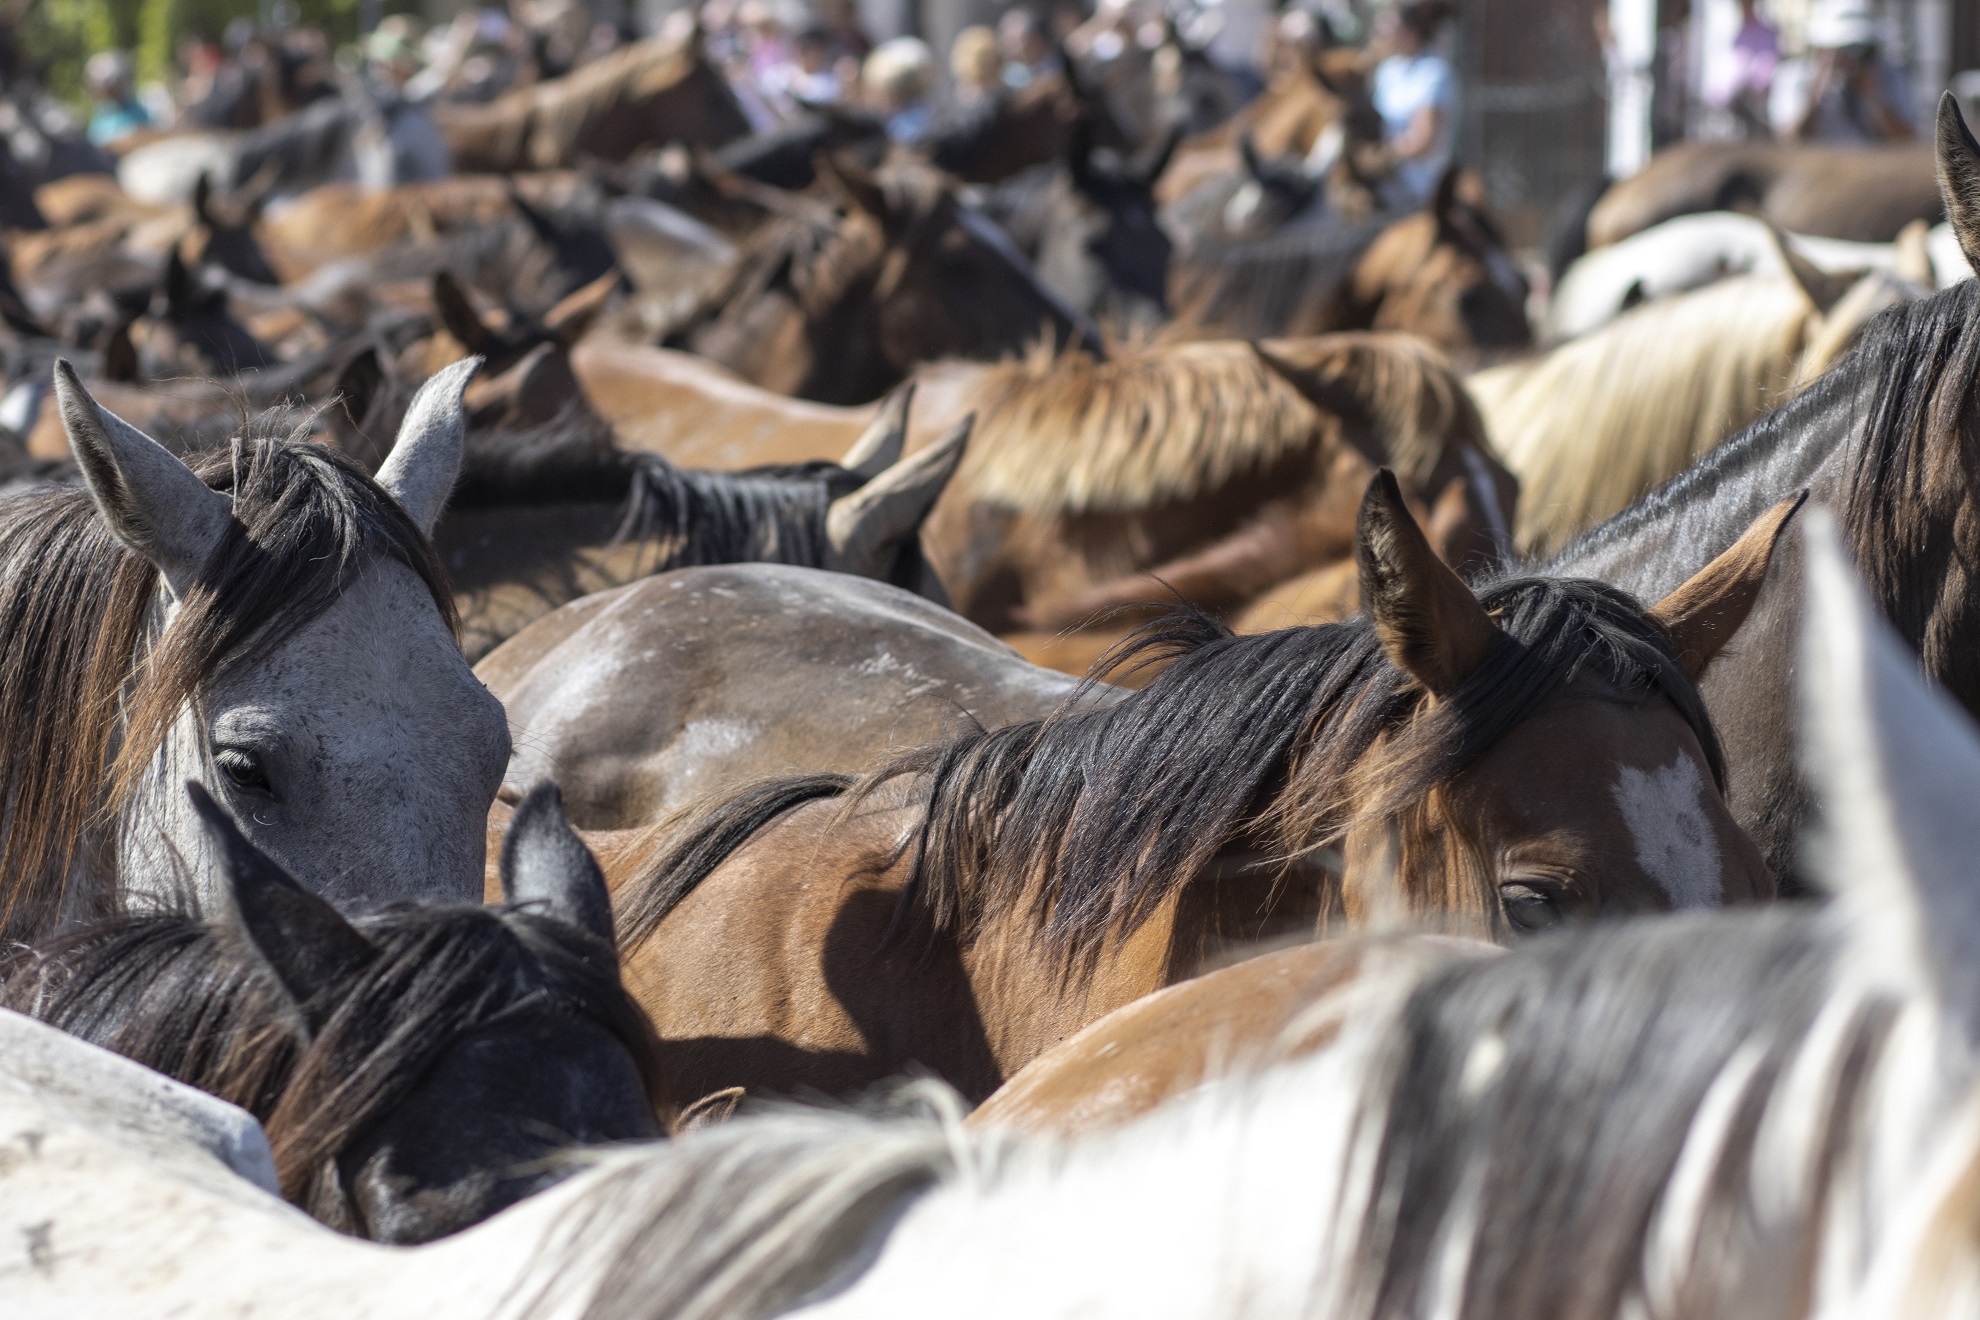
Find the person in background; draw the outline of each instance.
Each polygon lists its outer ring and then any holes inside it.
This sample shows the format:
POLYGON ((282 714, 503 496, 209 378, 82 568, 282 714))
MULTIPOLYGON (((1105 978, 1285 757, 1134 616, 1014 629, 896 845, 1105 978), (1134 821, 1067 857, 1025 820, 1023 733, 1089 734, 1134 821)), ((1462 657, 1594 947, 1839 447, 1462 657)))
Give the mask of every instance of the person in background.
POLYGON ((1763 139, 1771 135, 1768 113, 1769 92, 1780 60, 1779 34, 1776 29, 1757 13, 1757 0, 1740 0, 1741 21, 1728 51, 1710 65, 1703 99, 1713 109, 1725 112, 1738 136, 1763 139))
POLYGON ((762 91, 783 115, 795 114, 806 104, 825 104, 838 101, 842 95, 840 77, 834 66, 832 38, 824 29, 813 27, 800 32, 793 42, 791 60, 764 71, 761 80, 762 91))
POLYGON ((991 103, 1004 88, 1002 59, 997 34, 987 26, 976 25, 964 28, 957 35, 951 47, 950 66, 956 108, 965 110, 991 103))
POLYGON ((999 21, 997 32, 999 44, 1005 61, 1004 82, 1012 90, 1020 89, 1038 77, 1059 70, 1058 57, 1036 13, 1029 9, 1020 7, 1007 11, 999 21))
POLYGON ((1385 17, 1377 35, 1391 52, 1375 68, 1372 90, 1373 104, 1383 120, 1386 158, 1391 169, 1384 200, 1396 209, 1415 209, 1428 203, 1453 151, 1457 85, 1449 63, 1430 48, 1451 11, 1445 0, 1405 0, 1385 17))
POLYGON ((383 168, 375 170, 369 182, 386 185, 446 178, 452 171, 451 153, 424 100, 408 91, 422 67, 417 44, 419 33, 416 19, 403 14, 387 16, 366 38, 364 48, 371 85, 385 128, 385 144, 390 155, 383 168))
POLYGON ((1775 123, 1790 140, 1838 143, 1871 143, 1904 140, 1915 134, 1906 106, 1908 99, 1901 74, 1883 55, 1874 17, 1864 0, 1819 0, 1810 12, 1806 36, 1811 53, 1784 79, 1786 109, 1776 105, 1775 123))
POLYGON ((933 54, 925 43, 914 37, 898 37, 879 44, 867 58, 862 69, 862 81, 874 109, 884 117, 888 136, 892 141, 913 144, 926 136, 933 124, 933 110, 929 100, 937 77, 933 54))
POLYGON ((151 116, 133 94, 133 64, 128 52, 102 51, 90 57, 84 68, 84 85, 94 105, 87 129, 88 139, 97 146, 109 146, 152 124, 151 116))

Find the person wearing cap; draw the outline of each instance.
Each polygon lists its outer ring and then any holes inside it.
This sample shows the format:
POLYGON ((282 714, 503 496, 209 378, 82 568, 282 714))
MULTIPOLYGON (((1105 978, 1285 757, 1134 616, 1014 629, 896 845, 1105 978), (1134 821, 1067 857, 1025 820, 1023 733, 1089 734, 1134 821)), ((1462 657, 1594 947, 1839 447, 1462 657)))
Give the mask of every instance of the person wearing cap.
POLYGON ((131 57, 125 51, 101 51, 89 57, 84 70, 84 86, 95 104, 87 128, 87 137, 94 145, 107 146, 151 125, 151 116, 133 93, 134 71, 131 57))
POLYGON ((1882 53, 1880 36, 1866 0, 1818 0, 1809 15, 1806 31, 1809 54, 1795 77, 1777 80, 1777 88, 1784 88, 1788 109, 1774 113, 1776 125, 1791 140, 1837 143, 1872 143, 1910 139, 1913 135, 1902 78, 1882 53))
POLYGON ((1410 210, 1428 203, 1453 152, 1456 103, 1456 78, 1448 62, 1430 48, 1451 12, 1446 0, 1406 0, 1384 16, 1378 34, 1392 52, 1375 67, 1371 99, 1384 124, 1385 151, 1392 172, 1384 193, 1389 206, 1410 210))

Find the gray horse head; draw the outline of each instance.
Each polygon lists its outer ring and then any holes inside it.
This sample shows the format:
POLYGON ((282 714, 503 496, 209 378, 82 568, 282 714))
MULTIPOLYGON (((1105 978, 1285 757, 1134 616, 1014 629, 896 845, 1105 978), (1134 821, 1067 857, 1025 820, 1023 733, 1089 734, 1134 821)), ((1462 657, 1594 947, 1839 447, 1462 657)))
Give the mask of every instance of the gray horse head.
POLYGON ((464 434, 461 396, 478 359, 436 374, 419 392, 374 482, 326 448, 293 438, 245 436, 195 470, 95 402, 65 363, 55 373, 62 416, 91 497, 111 536, 156 569, 138 662, 123 684, 110 768, 116 822, 115 873, 126 898, 186 888, 202 904, 220 889, 220 871, 180 786, 189 777, 208 782, 251 841, 307 886, 349 910, 400 898, 480 901, 486 815, 511 749, 503 709, 466 666, 454 634, 451 601, 427 537, 458 471, 464 434))

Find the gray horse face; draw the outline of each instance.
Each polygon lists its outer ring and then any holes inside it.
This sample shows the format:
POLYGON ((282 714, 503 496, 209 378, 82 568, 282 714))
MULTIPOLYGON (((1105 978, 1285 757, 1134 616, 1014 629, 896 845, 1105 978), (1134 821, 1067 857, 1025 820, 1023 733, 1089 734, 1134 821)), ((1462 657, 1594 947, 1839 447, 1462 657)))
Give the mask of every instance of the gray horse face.
MULTIPOLYGON (((211 769, 201 774, 253 842, 307 885, 345 910, 360 911, 397 898, 478 902, 482 894, 486 817, 511 751, 502 704, 473 676, 419 576, 393 559, 373 561, 340 599, 266 658, 215 685, 199 723, 188 717, 175 732, 175 760, 202 755, 211 769)), ((183 820, 177 827, 196 832, 198 822, 183 820)))
MULTIPOLYGON (((363 909, 397 898, 479 902, 483 884, 485 818, 511 749, 501 704, 474 678, 420 573, 381 552, 363 562, 327 604, 275 644, 221 669, 178 714, 119 824, 119 872, 127 897, 188 888, 203 902, 218 891, 219 872, 181 786, 190 777, 210 783, 251 840, 305 885, 346 908, 363 909)), ((159 570, 157 632, 168 636, 186 598, 235 523, 234 505, 173 455, 95 403, 63 363, 55 374, 64 420, 92 495, 111 532, 159 570)), ((429 533, 457 473, 464 434, 461 395, 478 359, 440 372, 420 391, 376 480, 421 531, 429 533)), ((349 473, 328 478, 362 484, 349 473)))

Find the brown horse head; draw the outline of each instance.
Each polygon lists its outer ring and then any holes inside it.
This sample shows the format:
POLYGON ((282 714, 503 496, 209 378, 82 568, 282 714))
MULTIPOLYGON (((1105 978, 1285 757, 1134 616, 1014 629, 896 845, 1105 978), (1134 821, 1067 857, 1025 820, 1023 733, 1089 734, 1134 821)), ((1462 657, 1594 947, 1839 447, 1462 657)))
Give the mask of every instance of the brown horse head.
POLYGON ((963 207, 946 177, 925 166, 901 160, 873 173, 842 159, 822 155, 817 162, 821 181, 840 207, 832 215, 793 216, 773 224, 742 264, 737 277, 709 303, 709 320, 687 331, 688 345, 774 390, 826 402, 852 403, 871 399, 903 379, 917 363, 944 357, 993 358, 1019 350, 1044 335, 1059 343, 1084 335, 1097 350, 1097 335, 1041 284, 1029 264, 995 225, 963 207))
POLYGON ((1353 301, 1372 310, 1372 328, 1410 331, 1452 350, 1487 350, 1523 347, 1533 340, 1524 310, 1528 289, 1491 219, 1475 197, 1467 198, 1466 175, 1455 165, 1445 172, 1429 209, 1391 225, 1374 240, 1355 267, 1351 280, 1353 301))
POLYGON ((1402 724, 1377 739, 1328 810, 1347 820, 1344 907, 1349 919, 1365 919, 1387 908, 1470 911, 1496 935, 1543 930, 1571 918, 1644 910, 1705 907, 1772 896, 1773 878, 1723 802, 1720 751, 1691 683, 1737 629, 1756 598, 1779 533, 1802 500, 1797 496, 1763 515, 1733 547, 1636 621, 1617 592, 1582 582, 1512 583, 1475 593, 1437 558, 1387 476, 1373 484, 1363 507, 1360 542, 1361 591, 1383 653, 1415 690, 1402 724), (1509 728, 1494 710, 1548 669, 1556 675, 1552 690, 1509 728), (1534 621, 1562 607, 1588 613, 1584 637, 1528 635, 1534 621), (1613 656, 1570 660, 1562 648, 1589 647, 1613 656), (1630 649, 1638 654, 1625 666, 1613 661, 1630 649))

